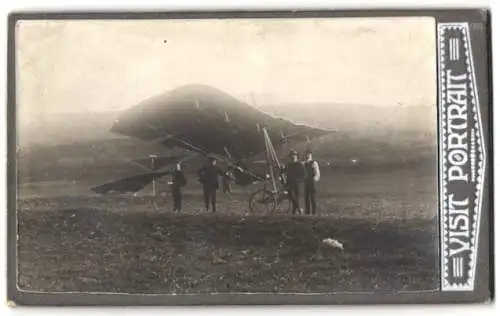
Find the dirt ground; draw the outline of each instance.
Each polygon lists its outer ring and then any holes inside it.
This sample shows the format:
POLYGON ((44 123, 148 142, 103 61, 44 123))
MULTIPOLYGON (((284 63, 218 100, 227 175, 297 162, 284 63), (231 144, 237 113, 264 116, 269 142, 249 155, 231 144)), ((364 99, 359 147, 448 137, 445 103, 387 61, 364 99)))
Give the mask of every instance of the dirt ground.
POLYGON ((32 184, 21 187, 18 213, 19 243, 18 247, 19 285, 22 290, 148 293, 268 292, 351 292, 432 290, 438 287, 438 255, 435 177, 413 173, 396 172, 380 174, 340 175, 322 180, 322 186, 318 193, 319 215, 315 217, 284 215, 249 215, 247 204, 248 192, 237 191, 231 196, 220 195, 218 213, 199 212, 202 205, 201 197, 195 186, 186 188, 185 211, 180 214, 171 213, 169 197, 132 196, 91 196, 75 190, 71 195, 71 183, 66 183, 66 191, 48 190, 51 194, 35 196, 31 192, 43 192, 40 188, 51 184, 32 184), (324 238, 333 238, 344 244, 344 250, 331 248, 321 243, 324 238))

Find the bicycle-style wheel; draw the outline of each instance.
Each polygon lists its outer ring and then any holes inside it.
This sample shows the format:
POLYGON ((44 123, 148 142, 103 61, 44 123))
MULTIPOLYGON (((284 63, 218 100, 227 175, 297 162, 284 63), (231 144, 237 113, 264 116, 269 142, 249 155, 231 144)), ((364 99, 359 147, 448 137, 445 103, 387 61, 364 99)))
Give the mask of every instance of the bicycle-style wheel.
POLYGON ((273 192, 267 189, 261 189, 250 195, 249 201, 249 208, 252 213, 259 213, 261 214, 273 212, 276 208, 276 201, 273 192))

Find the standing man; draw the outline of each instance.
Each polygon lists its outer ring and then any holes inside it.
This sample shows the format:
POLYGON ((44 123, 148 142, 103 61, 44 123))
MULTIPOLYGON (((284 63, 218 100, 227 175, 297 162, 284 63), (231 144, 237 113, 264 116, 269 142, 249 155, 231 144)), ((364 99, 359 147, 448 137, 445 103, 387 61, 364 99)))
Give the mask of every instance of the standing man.
POLYGON ((289 198, 292 203, 292 214, 300 213, 299 195, 300 183, 304 180, 305 174, 305 170, 303 164, 299 160, 299 154, 295 151, 290 151, 290 157, 291 161, 285 165, 284 169, 285 181, 285 187, 288 191, 289 198))
POLYGON ((304 190, 306 210, 306 214, 316 215, 316 201, 315 197, 316 189, 315 184, 320 178, 320 170, 317 161, 314 161, 312 157, 312 153, 309 149, 305 154, 305 160, 304 164, 305 170, 305 175, 304 190))
POLYGON ((177 165, 176 163, 176 168, 173 174, 171 182, 171 192, 174 203, 174 212, 180 212, 182 209, 182 194, 181 190, 187 183, 187 181, 182 170, 182 166, 179 162, 177 165))
POLYGON ((208 164, 201 168, 198 172, 199 179, 202 185, 203 189, 204 198, 205 206, 206 211, 209 211, 209 207, 212 206, 212 212, 216 212, 216 195, 219 188, 219 177, 224 176, 224 172, 217 166, 217 162, 215 158, 211 157, 210 156, 208 164))

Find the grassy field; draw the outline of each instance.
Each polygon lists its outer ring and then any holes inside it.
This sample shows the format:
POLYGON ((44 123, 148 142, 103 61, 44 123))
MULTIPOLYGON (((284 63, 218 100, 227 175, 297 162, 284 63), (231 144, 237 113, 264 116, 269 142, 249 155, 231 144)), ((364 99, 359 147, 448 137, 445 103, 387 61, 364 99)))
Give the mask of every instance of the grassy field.
POLYGON ((406 171, 396 171, 389 173, 354 174, 324 174, 318 194, 319 215, 315 217, 286 215, 258 216, 249 214, 246 202, 249 190, 238 190, 231 196, 220 195, 219 210, 216 214, 201 212, 202 202, 199 189, 193 182, 186 190, 185 212, 178 214, 171 213, 169 197, 135 196, 124 197, 116 196, 103 197, 89 195, 82 183, 33 183, 20 186, 19 214, 19 285, 22 290, 45 291, 78 291, 146 293, 274 292, 401 291, 436 289, 438 285, 438 263, 437 224, 435 220, 437 199, 435 177, 406 171), (324 238, 334 238, 344 243, 344 251, 322 245, 324 238))

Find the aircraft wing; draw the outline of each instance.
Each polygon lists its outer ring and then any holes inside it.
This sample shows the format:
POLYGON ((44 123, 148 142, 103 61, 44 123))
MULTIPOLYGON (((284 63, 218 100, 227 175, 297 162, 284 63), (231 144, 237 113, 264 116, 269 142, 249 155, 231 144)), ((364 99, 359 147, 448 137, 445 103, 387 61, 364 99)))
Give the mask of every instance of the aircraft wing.
POLYGON ((266 150, 262 131, 265 127, 274 146, 289 142, 302 142, 331 133, 332 131, 296 124, 287 120, 271 116, 214 88, 201 85, 189 85, 171 91, 167 93, 147 100, 123 112, 112 127, 112 132, 149 141, 157 142, 169 148, 178 147, 206 155, 213 154, 234 159, 246 159, 266 150))
POLYGON ((121 179, 108 183, 90 189, 96 193, 102 194, 117 193, 123 194, 126 193, 135 193, 141 190, 151 183, 152 183, 153 179, 157 179, 171 173, 171 172, 166 171, 164 172, 154 172, 137 175, 121 179))

